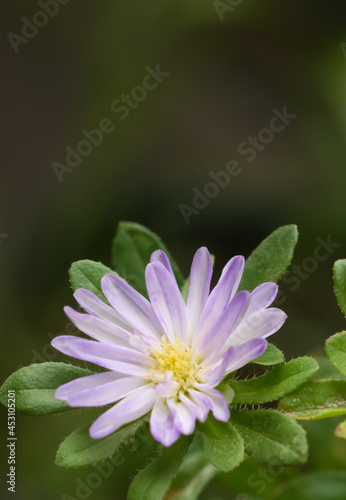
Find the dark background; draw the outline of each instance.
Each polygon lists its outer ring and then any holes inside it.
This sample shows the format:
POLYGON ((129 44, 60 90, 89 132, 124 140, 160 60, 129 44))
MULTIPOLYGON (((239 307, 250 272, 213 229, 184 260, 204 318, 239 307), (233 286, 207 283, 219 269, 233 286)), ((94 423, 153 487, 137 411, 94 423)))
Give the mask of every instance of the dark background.
MULTIPOLYGON (((332 267, 334 260, 345 257, 346 65, 346 6, 341 2, 242 1, 233 11, 226 10, 220 20, 212 1, 123 1, 85 2, 70 1, 30 39, 15 51, 7 34, 21 35, 24 15, 29 21, 41 7, 36 1, 2 2, 1 27, 2 38, 1 105, 2 115, 0 244, 2 331, 2 380, 19 366, 41 361, 64 359, 48 348, 50 337, 65 332, 67 321, 62 311, 64 304, 74 304, 68 281, 68 268, 73 261, 88 258, 110 264, 110 246, 119 220, 139 221, 160 235, 187 275, 194 250, 205 244, 216 257, 216 273, 235 254, 249 255, 261 240, 280 225, 297 223, 301 237, 293 263, 300 266, 315 253, 318 237, 341 245, 293 290, 286 283, 281 286, 286 299, 281 306, 290 317, 274 340, 285 351, 287 359, 322 347, 325 339, 345 326, 333 294, 332 267), (237 159, 243 170, 186 225, 178 206, 181 202, 192 206, 193 187, 202 191, 210 180, 209 172, 224 170, 228 161, 237 159), (70 173, 65 173, 60 183, 51 165, 54 161, 65 163, 66 145, 74 148, 83 137, 81 131, 95 129, 103 118, 110 118, 116 128, 70 173), (275 109, 285 108, 297 117, 249 162, 238 151, 239 144, 268 125, 275 109), (123 121, 111 111, 111 102, 140 85, 148 70, 158 65, 169 74, 123 121)), ((17 415, 18 447, 17 498, 60 498, 63 493, 74 495, 77 476, 85 480, 89 471, 63 471, 53 465, 56 446, 75 427, 92 419, 76 411, 60 416, 34 418, 17 415)), ((124 498, 128 476, 135 473, 137 456, 131 454, 131 466, 120 468, 117 476, 107 480, 89 496, 99 500, 124 498)), ((7 471, 5 446, 1 449, 2 471, 7 471)))

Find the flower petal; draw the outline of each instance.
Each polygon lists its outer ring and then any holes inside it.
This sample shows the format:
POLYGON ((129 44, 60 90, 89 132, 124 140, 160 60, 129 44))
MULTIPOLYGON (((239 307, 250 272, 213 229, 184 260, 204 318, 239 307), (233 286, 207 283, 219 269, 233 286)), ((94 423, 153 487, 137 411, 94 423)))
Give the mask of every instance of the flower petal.
POLYGON ((195 429, 196 418, 196 414, 191 411, 188 406, 181 402, 175 398, 167 398, 167 403, 173 415, 173 421, 175 426, 179 432, 185 435, 189 435, 193 433, 195 429))
POLYGON ((160 339, 163 333, 160 327, 150 302, 121 278, 111 274, 106 274, 101 281, 102 290, 107 299, 112 306, 126 321, 130 325, 141 333, 160 339))
POLYGON ((211 409, 211 403, 208 397, 208 396, 201 392, 191 388, 187 390, 194 404, 198 407, 200 414, 201 418, 197 418, 202 422, 204 422, 207 418, 208 414, 211 409))
POLYGON ((108 305, 97 297, 97 296, 88 290, 82 289, 77 289, 74 294, 74 297, 81 307, 87 312, 92 315, 100 317, 113 323, 122 329, 132 333, 133 328, 125 322, 121 315, 115 311, 112 307, 108 305))
POLYGON ((151 433, 156 440, 166 447, 170 446, 179 438, 181 434, 178 430, 174 424, 173 420, 173 416, 171 411, 164 400, 157 398, 154 405, 151 413, 150 422, 150 427, 151 433))
POLYGON ((142 377, 122 377, 118 374, 114 372, 106 372, 77 379, 70 382, 59 387, 55 394, 55 398, 65 400, 71 407, 87 407, 107 405, 113 403, 126 396, 134 390, 148 384, 148 381, 142 377))
MULTIPOLYGON (((195 398, 195 401, 192 401, 191 394, 189 398, 183 391, 180 391, 179 396, 180 400, 190 409, 191 413, 195 415, 198 420, 203 423, 206 419, 210 409, 208 405, 198 401, 195 398)), ((195 393, 199 394, 196 390, 195 393)))
POLYGON ((147 376, 150 372, 151 365, 156 361, 144 354, 131 348, 87 340, 72 336, 60 336, 53 339, 51 343, 53 347, 67 355, 79 359, 90 362, 111 370, 117 371, 124 374, 136 376, 147 376))
POLYGON ((184 342, 187 340, 187 321, 185 304, 175 279, 160 262, 155 262, 147 265, 145 273, 147 289, 150 300, 156 315, 159 320, 168 340, 174 344, 175 337, 184 342))
POLYGON ((210 368, 209 370, 205 371, 201 377, 201 382, 207 384, 212 387, 217 386, 225 376, 227 368, 231 360, 234 356, 234 349, 235 349, 232 345, 222 356, 221 361, 215 366, 210 368))
POLYGON ((192 336, 196 326, 209 295, 211 278, 213 269, 211 257, 207 248, 202 247, 195 252, 191 268, 187 304, 188 330, 192 336))
POLYGON ((226 265, 223 270, 219 281, 210 294, 204 307, 196 327, 193 339, 195 344, 199 343, 212 327, 218 319, 229 302, 235 294, 239 285, 244 266, 244 257, 240 256, 235 256, 226 265))
POLYGON ((126 424, 136 420, 150 411, 157 397, 156 393, 152 388, 150 384, 149 384, 132 392, 132 394, 125 398, 101 415, 91 426, 89 432, 90 436, 94 439, 98 439, 107 436, 126 424))
POLYGON ((245 317, 249 316, 255 312, 268 307, 272 304, 276 297, 278 292, 279 287, 276 283, 272 282, 268 282, 260 285, 253 290, 250 294, 250 298, 249 305, 246 312, 245 317))
POLYGON ((170 261, 168 257, 164 251, 159 249, 151 254, 150 261, 151 263, 155 262, 159 262, 164 265, 168 272, 169 271, 171 275, 175 278, 175 277, 170 261))
POLYGON ((223 421, 227 421, 230 417, 230 411, 227 403, 224 396, 217 390, 210 387, 206 384, 202 384, 196 383, 195 386, 198 390, 202 392, 209 402, 212 412, 214 416, 217 420, 223 421))
POLYGON ((120 328, 115 324, 101 318, 89 314, 79 313, 67 305, 64 309, 65 314, 75 325, 78 329, 96 340, 113 344, 122 345, 127 345, 130 338, 129 332, 120 328))
POLYGON ((227 345, 240 345, 247 341, 257 337, 265 338, 274 333, 279 329, 286 320, 287 316, 282 310, 275 308, 270 308, 255 312, 243 321, 240 324, 232 333, 227 342, 227 345))
POLYGON ((160 398, 168 398, 176 395, 176 394, 180 387, 179 383, 173 380, 174 373, 171 371, 165 373, 165 380, 155 386, 154 387, 155 392, 157 393, 160 398))
POLYGON ((229 360, 228 365, 226 369, 226 375, 244 366, 255 359, 262 354, 265 350, 267 346, 267 341, 262 338, 255 338, 238 346, 234 346, 233 350, 233 354, 229 360))
POLYGON ((230 335, 239 317, 242 313, 247 304, 249 293, 245 291, 242 291, 237 294, 228 305, 203 339, 200 345, 196 345, 200 358, 203 359, 203 364, 207 364, 213 361, 218 354, 224 351, 223 346, 230 335))

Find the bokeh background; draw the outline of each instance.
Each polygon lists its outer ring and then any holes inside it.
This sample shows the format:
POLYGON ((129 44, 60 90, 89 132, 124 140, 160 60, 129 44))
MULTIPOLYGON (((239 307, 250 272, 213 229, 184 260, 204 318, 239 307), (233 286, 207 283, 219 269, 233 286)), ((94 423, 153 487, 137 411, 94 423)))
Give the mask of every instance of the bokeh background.
MULTIPOLYGON (((296 290, 283 282, 283 308, 290 318, 274 340, 288 358, 321 350, 325 339, 346 326, 333 295, 332 262, 346 256, 345 202, 346 162, 346 5, 336 0, 325 2, 252 1, 222 2, 188 0, 76 2, 60 3, 59 12, 15 51, 8 34, 22 35, 23 16, 30 20, 41 8, 37 1, 2 2, 0 20, 2 36, 1 106, 2 114, 0 246, 2 342, 1 380, 21 365, 48 360, 63 360, 48 345, 51 337, 65 332, 68 323, 61 309, 74 301, 68 284, 68 268, 73 261, 88 258, 110 264, 110 246, 119 220, 132 220, 144 224, 160 235, 186 274, 196 247, 206 245, 216 256, 216 272, 235 254, 249 255, 265 236, 282 224, 297 223, 301 238, 293 261, 298 267, 314 254, 318 237, 340 245, 304 279, 296 290), (83 138, 82 129, 95 129, 103 118, 110 118, 116 128, 70 173, 64 173, 60 183, 52 167, 53 161, 65 163, 66 146, 74 147, 83 138), (243 170, 197 215, 192 215, 187 225, 178 207, 182 203, 192 206, 193 188, 203 191, 212 171, 219 172, 232 160, 238 160, 243 170), (297 116, 250 163, 238 150, 238 145, 269 125, 273 108, 284 109, 297 116), (141 84, 149 66, 170 73, 123 121, 111 109, 112 102, 141 84)), ((17 498, 76 498, 77 477, 84 481, 91 470, 62 471, 53 464, 56 447, 73 428, 91 420, 91 415, 74 411, 64 415, 39 418, 17 416, 18 442, 17 498)), ((129 461, 84 498, 123 500, 129 478, 145 459, 132 452, 129 461)), ((344 468, 345 443, 336 442, 332 434, 333 424, 316 424, 311 432, 326 434, 333 458, 333 466, 314 459, 317 468, 344 468)), ((226 480, 213 482, 211 498, 232 498, 224 490, 226 480)), ((6 448, 0 447, 1 470, 6 473, 6 448)))

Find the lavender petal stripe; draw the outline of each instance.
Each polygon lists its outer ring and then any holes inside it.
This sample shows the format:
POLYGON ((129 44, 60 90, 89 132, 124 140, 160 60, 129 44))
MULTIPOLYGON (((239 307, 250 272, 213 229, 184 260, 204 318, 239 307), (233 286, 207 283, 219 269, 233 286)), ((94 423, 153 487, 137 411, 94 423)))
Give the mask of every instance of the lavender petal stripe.
POLYGON ((166 447, 170 446, 179 438, 181 434, 174 424, 173 420, 173 416, 171 411, 168 407, 166 402, 159 398, 156 401, 151 413, 150 422, 150 427, 151 433, 155 439, 166 447))
POLYGON ((90 362, 111 370, 117 371, 124 374, 136 376, 145 376, 149 375, 151 365, 156 363, 153 359, 148 356, 133 349, 99 342, 91 341, 71 336, 62 336, 54 338, 51 344, 57 349, 65 354, 75 358, 90 362))
POLYGON ((213 268, 210 254, 206 247, 202 247, 195 253, 191 267, 187 304, 188 328, 189 333, 193 335, 197 323, 208 298, 210 290, 210 286, 213 268))
POLYGON ((156 262, 160 262, 170 273, 175 279, 175 276, 170 262, 168 257, 164 251, 162 250, 157 250, 151 254, 150 261, 150 263, 156 262))
POLYGON ((127 323, 140 332, 158 339, 160 339, 163 333, 160 327, 150 302, 141 295, 132 287, 119 277, 108 274, 103 277, 101 281, 102 290, 108 301, 117 312, 123 316, 127 323))
POLYGON ((100 317, 113 323, 122 329, 130 332, 133 330, 115 310, 104 302, 98 298, 98 297, 88 290, 82 289, 77 289, 74 294, 74 297, 76 300, 85 311, 92 315, 100 317))
MULTIPOLYGON (((119 378, 119 375, 117 379, 101 383, 97 386, 80 388, 82 384, 78 384, 79 380, 73 381, 60 387, 56 392, 55 397, 66 401, 71 407, 91 407, 108 405, 117 401, 130 394, 135 390, 149 383, 144 377, 131 377, 133 376, 119 378)), ((97 375, 93 375, 90 377, 97 377, 97 375)), ((113 374, 113 372, 107 372, 113 374)))
POLYGON ((276 308, 270 308, 264 310, 258 311, 253 314, 243 321, 232 333, 226 345, 240 345, 249 340, 256 337, 266 338, 274 333, 282 326, 288 316, 281 310, 276 308))
POLYGON ((84 313, 80 313, 74 310, 71 307, 67 306, 63 309, 66 315, 75 325, 78 329, 93 338, 102 342, 103 342, 127 346, 130 339, 130 334, 113 323, 99 317, 84 313))
POLYGON ((155 262, 147 265, 145 273, 146 283, 149 297, 154 310, 168 339, 174 343, 174 339, 177 338, 185 343, 187 339, 187 321, 185 304, 175 279, 160 262, 155 262))
POLYGON ((242 275, 244 264, 244 257, 240 256, 235 256, 226 265, 223 270, 219 281, 210 294, 207 300, 195 329, 194 340, 195 344, 199 343, 200 341, 213 326, 235 293, 235 291, 239 284, 242 275))
POLYGON ((147 385, 136 390, 129 396, 125 398, 101 415, 91 426, 89 431, 91 438, 98 439, 107 436, 117 430, 124 425, 133 421, 143 416, 151 410, 157 397, 156 393, 152 388, 150 384, 147 385))
POLYGON ((254 289, 250 294, 250 300, 248 309, 247 309, 245 317, 249 316, 255 312, 268 307, 272 304, 276 297, 278 292, 278 285, 269 281, 268 283, 264 283, 254 289))
POLYGON ((266 340, 262 338, 255 338, 243 344, 238 346, 234 346, 233 355, 230 359, 225 374, 228 374, 241 368, 261 355, 266 349, 268 344, 266 340))

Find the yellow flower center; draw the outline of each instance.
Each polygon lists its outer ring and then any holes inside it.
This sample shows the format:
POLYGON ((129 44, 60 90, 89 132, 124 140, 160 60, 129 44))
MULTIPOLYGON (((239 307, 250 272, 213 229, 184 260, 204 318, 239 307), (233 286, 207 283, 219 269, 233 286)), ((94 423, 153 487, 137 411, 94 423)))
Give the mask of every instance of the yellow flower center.
POLYGON ((187 345, 176 339, 174 344, 167 342, 165 335, 162 336, 162 344, 160 348, 151 352, 151 356, 158 362, 158 366, 153 364, 151 370, 153 375, 152 378, 154 382, 162 382, 166 372, 173 372, 173 380, 179 383, 184 391, 193 385, 196 380, 196 377, 201 367, 195 360, 194 356, 197 352, 187 345))

